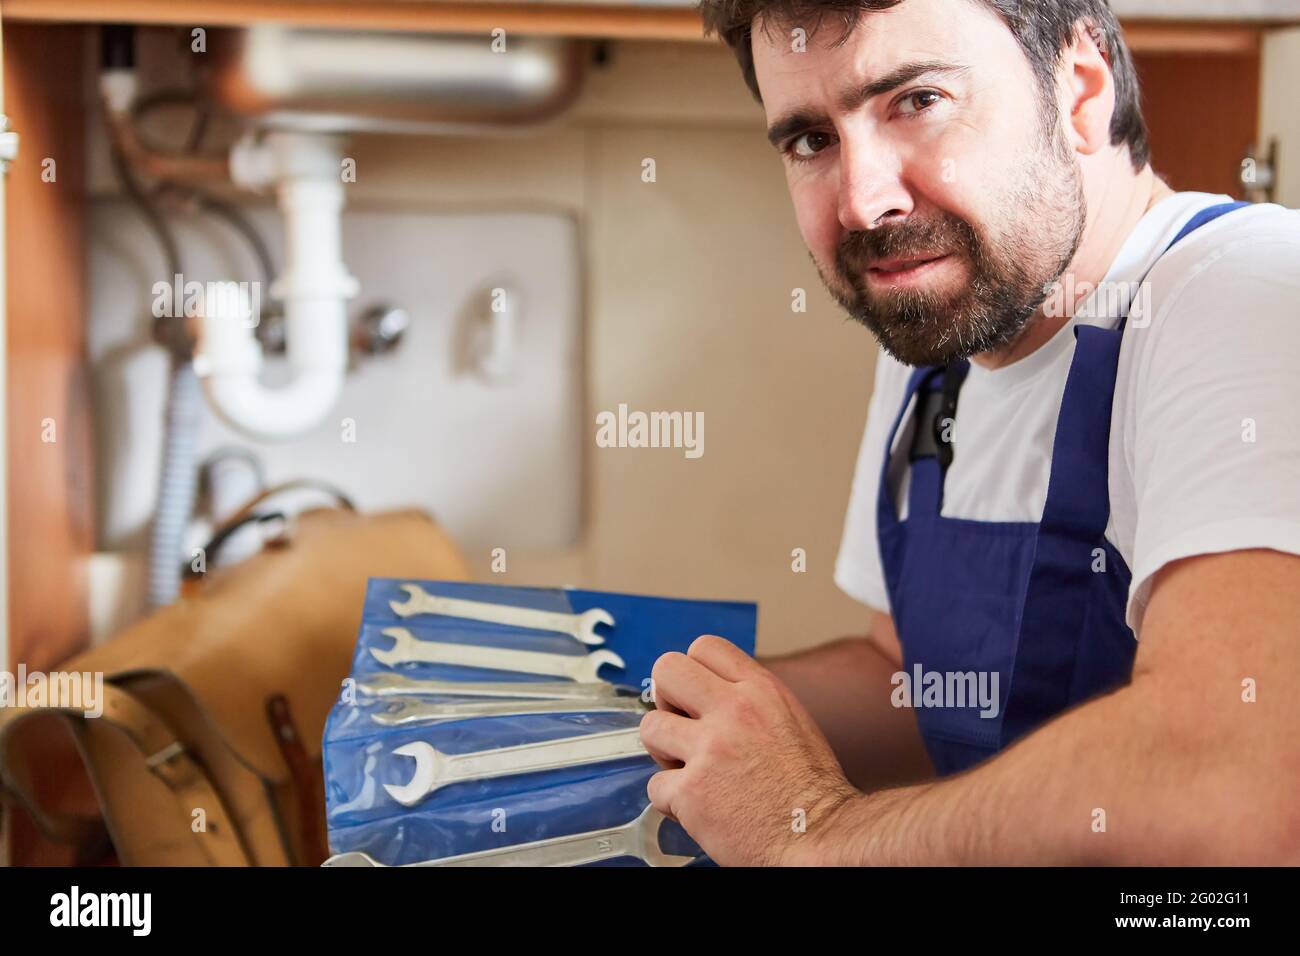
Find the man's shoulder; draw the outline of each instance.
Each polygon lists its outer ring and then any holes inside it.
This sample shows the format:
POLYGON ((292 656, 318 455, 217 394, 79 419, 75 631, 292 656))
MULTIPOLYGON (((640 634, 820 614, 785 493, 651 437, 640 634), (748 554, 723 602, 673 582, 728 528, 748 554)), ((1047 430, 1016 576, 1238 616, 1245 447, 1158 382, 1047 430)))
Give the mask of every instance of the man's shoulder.
POLYGON ((1262 400, 1254 389, 1278 387, 1257 371, 1300 361, 1300 212, 1273 205, 1259 205, 1239 210, 1196 231, 1162 258, 1144 280, 1125 330, 1120 361, 1116 413, 1132 423, 1151 414, 1190 414, 1209 397, 1259 404, 1262 400))
POLYGON ((1144 300, 1130 316, 1129 327, 1143 334, 1132 337, 1135 344, 1175 343, 1182 341, 1202 349, 1210 347, 1219 333, 1250 334, 1253 328, 1262 336, 1272 330, 1267 320, 1300 316, 1300 211, 1266 203, 1239 210, 1198 229, 1168 252, 1154 265, 1138 293, 1144 300))
POLYGON ((1277 234, 1295 240, 1300 238, 1300 210, 1273 203, 1260 203, 1244 207, 1220 218, 1206 228, 1206 235, 1213 235, 1216 227, 1223 236, 1231 236, 1236 234, 1259 235, 1277 234))
POLYGON ((1295 255, 1300 246, 1300 211, 1275 204, 1259 204, 1234 211, 1215 220, 1195 231, 1162 256, 1152 269, 1148 278, 1157 291, 1185 295, 1189 287, 1204 288, 1206 283, 1232 273, 1243 273, 1287 282, 1300 280, 1300 256, 1295 255))

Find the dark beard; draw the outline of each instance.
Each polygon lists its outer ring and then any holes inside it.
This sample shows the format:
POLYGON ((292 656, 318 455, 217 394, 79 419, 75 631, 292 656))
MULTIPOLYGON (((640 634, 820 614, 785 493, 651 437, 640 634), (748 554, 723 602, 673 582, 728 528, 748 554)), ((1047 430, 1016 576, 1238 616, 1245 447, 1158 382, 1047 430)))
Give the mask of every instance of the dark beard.
POLYGON ((996 242, 984 240, 968 222, 949 213, 927 221, 909 218, 897 224, 846 234, 837 251, 834 283, 822 280, 844 310, 871 330, 885 351, 902 363, 918 367, 938 365, 1007 347, 1019 336, 1075 256, 1083 237, 1087 209, 1080 176, 1059 127, 1044 135, 1046 148, 1011 180, 1024 184, 1005 198, 1002 207, 1010 213, 996 242), (950 294, 916 289, 878 295, 871 292, 864 273, 876 261, 946 254, 964 261, 972 274, 968 285, 950 294))

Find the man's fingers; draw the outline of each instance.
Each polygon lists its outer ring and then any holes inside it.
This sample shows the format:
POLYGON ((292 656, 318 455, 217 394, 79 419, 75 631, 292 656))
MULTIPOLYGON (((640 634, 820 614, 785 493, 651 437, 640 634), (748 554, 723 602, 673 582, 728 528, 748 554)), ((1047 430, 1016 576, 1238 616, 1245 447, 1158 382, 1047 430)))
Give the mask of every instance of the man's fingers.
POLYGON ((698 662, 723 679, 734 682, 738 682, 754 675, 756 671, 763 671, 763 666, 730 641, 713 635, 703 635, 694 640, 688 650, 687 655, 690 659, 698 662))
POLYGON ((659 657, 652 670, 652 682, 656 707, 667 711, 697 716, 709 709, 710 705, 727 689, 720 677, 702 664, 680 653, 670 652, 659 657))
POLYGON ((657 752, 652 747, 646 746, 647 752, 659 767, 663 770, 681 769, 685 764, 681 761, 675 759, 668 755, 657 752))
POLYGON ((647 794, 652 805, 665 816, 673 820, 677 819, 674 810, 674 800, 683 770, 678 769, 660 770, 651 777, 647 785, 647 794))
POLYGON ((680 754, 684 748, 678 741, 679 731, 665 731, 662 725, 668 721, 684 721, 689 722, 691 718, 664 710, 657 709, 644 715, 639 726, 641 742, 649 754, 663 770, 679 769, 685 764, 680 754), (647 718, 654 718, 649 725, 650 734, 647 734, 647 718))
POLYGON ((690 759, 695 751, 694 739, 698 723, 690 718, 662 711, 653 711, 644 715, 639 725, 641 742, 663 767, 675 766, 690 759), (666 761, 659 761, 660 756, 666 761))

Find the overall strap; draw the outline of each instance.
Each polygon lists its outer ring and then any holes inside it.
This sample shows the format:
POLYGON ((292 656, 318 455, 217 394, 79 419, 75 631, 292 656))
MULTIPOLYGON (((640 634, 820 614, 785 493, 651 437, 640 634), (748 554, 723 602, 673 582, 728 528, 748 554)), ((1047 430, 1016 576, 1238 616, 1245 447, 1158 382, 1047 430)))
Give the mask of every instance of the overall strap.
POLYGON ((1215 205, 1202 210, 1193 216, 1166 248, 1166 253, 1188 236, 1202 227, 1236 210, 1250 206, 1251 203, 1243 201, 1236 201, 1215 205))
POLYGON ((943 369, 936 367, 921 367, 913 370, 906 389, 885 443, 881 466, 877 499, 877 530, 891 527, 899 521, 892 492, 889 487, 889 474, 893 456, 892 450, 904 423, 906 414, 914 396, 919 408, 923 407, 926 394, 935 390, 937 377, 943 369))
POLYGON ((1105 565, 1104 537, 1110 514, 1108 482, 1110 424, 1121 337, 1120 332, 1079 325, 1074 359, 1070 369, 1053 447, 1049 485, 1022 611, 1019 643, 1014 662, 1002 729, 1003 747, 1068 707, 1078 643, 1086 623, 1094 573, 1119 572, 1105 565), (1102 549, 1100 571, 1096 549, 1102 549))
MULTIPOLYGON (((1164 250, 1162 256, 1171 250, 1186 238, 1204 226, 1242 208, 1249 207, 1251 203, 1243 201, 1234 201, 1208 207, 1195 214, 1185 225, 1164 250)), ((1122 331, 1128 320, 1127 308, 1119 323, 1119 330, 1122 331)), ((1147 278, 1144 274, 1143 281, 1147 278)))
POLYGON ((901 406, 890 433, 883 458, 880 481, 881 497, 878 503, 878 527, 888 527, 898 521, 889 477, 894 445, 913 397, 916 401, 912 415, 915 425, 910 448, 906 450, 910 467, 908 502, 909 521, 926 522, 938 517, 942 504, 944 475, 953 458, 951 428, 944 422, 954 421, 960 388, 969 369, 969 361, 960 360, 947 366, 922 367, 913 371, 901 406))
MULTIPOLYGON (((1093 573, 1110 573, 1102 545, 1110 516, 1109 453, 1112 410, 1125 318, 1115 330, 1083 325, 1075 327, 1076 351, 1068 376, 1054 440, 1049 488, 1022 615, 1020 646, 1015 661, 1003 728, 1004 745, 1068 707, 1078 640, 1087 617, 1093 573)), ((1208 208, 1194 216, 1164 251, 1168 251, 1198 229, 1248 203, 1231 203, 1208 208)))
MULTIPOLYGON (((895 594, 899 585, 900 561, 890 561, 886 553, 884 544, 900 526, 900 522, 893 491, 889 483, 894 443, 904 423, 913 397, 921 407, 925 396, 933 387, 934 378, 939 370, 922 366, 913 371, 892 425, 885 440, 876 495, 876 530, 877 546, 882 549, 882 567, 888 594, 895 594)), ((909 495, 910 521, 918 520, 914 509, 915 485, 909 495)), ((911 481, 916 482, 917 476, 914 469, 911 481)), ((920 481, 929 482, 924 475, 920 481)), ((928 464, 936 464, 932 459, 928 464)))
POLYGON ((909 456, 911 471, 908 499, 909 519, 927 522, 935 520, 940 516, 943 502, 945 476, 954 456, 953 432, 960 390, 969 369, 969 362, 961 360, 944 367, 935 367, 917 398, 915 426, 909 456))
MULTIPOLYGON (((1119 328, 1111 330, 1085 325, 1075 326, 1076 351, 1068 377, 1054 443, 1051 476, 1043 523, 1057 533, 1088 534, 1099 540, 1109 523, 1110 508, 1108 488, 1111 413, 1126 311, 1119 328)), ((1196 214, 1166 247, 1162 256, 1198 229, 1250 203, 1237 202, 1212 206, 1196 214)))

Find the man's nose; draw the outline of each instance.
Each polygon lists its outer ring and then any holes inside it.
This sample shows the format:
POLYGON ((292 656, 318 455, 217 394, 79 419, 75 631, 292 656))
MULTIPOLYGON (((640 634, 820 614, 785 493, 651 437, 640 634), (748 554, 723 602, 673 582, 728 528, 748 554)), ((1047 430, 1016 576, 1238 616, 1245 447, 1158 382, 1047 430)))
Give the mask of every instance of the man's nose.
POLYGON ((879 227, 894 218, 905 217, 911 213, 914 205, 911 195, 905 187, 897 155, 868 145, 849 145, 842 143, 840 151, 841 165, 838 204, 838 220, 847 232, 867 231, 879 227))

